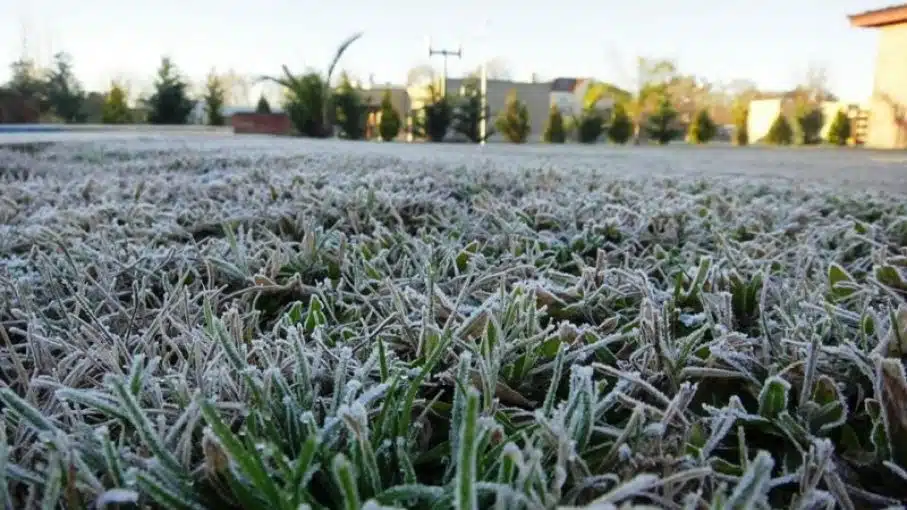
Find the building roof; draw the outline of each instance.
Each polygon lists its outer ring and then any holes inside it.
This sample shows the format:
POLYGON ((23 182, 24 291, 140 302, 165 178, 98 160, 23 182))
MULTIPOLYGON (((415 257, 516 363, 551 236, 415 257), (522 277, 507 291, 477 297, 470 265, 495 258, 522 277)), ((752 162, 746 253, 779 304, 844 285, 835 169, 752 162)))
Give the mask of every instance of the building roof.
POLYGON ((573 92, 589 79, 583 78, 578 78, 558 77, 551 84, 551 92, 573 92))
POLYGON ((852 26, 864 28, 877 28, 891 25, 907 23, 907 4, 900 4, 855 14, 848 16, 852 26))

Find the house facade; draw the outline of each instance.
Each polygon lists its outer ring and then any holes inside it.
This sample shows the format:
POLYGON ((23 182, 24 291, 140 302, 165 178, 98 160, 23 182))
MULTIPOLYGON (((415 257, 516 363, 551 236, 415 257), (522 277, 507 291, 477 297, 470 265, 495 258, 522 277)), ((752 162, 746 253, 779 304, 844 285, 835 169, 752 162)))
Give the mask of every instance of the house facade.
POLYGON ((869 115, 867 121, 866 146, 878 148, 907 148, 907 3, 848 16, 853 27, 879 29, 879 43, 876 60, 873 91, 869 106, 869 115))

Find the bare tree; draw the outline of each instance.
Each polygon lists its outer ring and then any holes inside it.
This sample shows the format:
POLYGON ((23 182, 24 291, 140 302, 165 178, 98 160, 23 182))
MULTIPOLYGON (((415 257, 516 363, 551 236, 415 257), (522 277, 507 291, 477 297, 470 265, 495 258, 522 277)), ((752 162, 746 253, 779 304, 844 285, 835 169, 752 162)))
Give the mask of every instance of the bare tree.
MULTIPOLYGON (((501 57, 495 57, 485 62, 486 74, 487 79, 494 80, 512 80, 512 74, 506 60, 501 57)), ((481 74, 481 65, 473 72, 477 76, 481 74)))
POLYGON ((418 84, 431 82, 436 76, 435 72, 432 66, 427 64, 421 64, 412 68, 407 72, 406 85, 410 86, 418 84))
POLYGON ((808 65, 801 87, 807 92, 809 102, 819 102, 827 100, 836 100, 835 96, 830 91, 828 85, 828 76, 827 67, 823 64, 813 62, 808 65))
POLYGON ((241 74, 232 69, 230 69, 219 76, 226 92, 226 103, 232 106, 252 104, 251 89, 251 85, 254 81, 253 77, 241 74))

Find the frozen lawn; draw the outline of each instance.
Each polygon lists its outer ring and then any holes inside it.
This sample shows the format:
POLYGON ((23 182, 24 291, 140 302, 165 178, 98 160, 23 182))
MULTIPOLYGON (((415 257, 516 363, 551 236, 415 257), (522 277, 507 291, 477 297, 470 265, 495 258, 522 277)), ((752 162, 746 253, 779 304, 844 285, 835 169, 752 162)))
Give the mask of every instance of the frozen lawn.
POLYGON ((443 508, 550 508, 598 503, 602 509, 634 504, 670 508, 878 508, 907 503, 907 385, 902 364, 907 347, 907 167, 897 154, 863 151, 691 148, 400 145, 212 136, 53 145, 33 154, 0 150, 0 507, 27 508, 62 500, 68 509, 129 502, 164 508, 443 508))

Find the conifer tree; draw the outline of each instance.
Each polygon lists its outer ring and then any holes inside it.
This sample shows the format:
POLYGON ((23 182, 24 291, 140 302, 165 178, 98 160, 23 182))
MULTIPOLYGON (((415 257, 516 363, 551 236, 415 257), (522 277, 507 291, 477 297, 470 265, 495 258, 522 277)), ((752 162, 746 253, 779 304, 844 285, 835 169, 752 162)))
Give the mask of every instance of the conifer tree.
POLYGON ((150 124, 186 124, 190 114, 194 107, 194 103, 188 96, 187 90, 188 85, 179 74, 170 58, 163 57, 155 85, 155 92, 144 102, 149 109, 148 120, 150 124))
POLYGON ((690 125, 688 134, 688 138, 691 143, 698 144, 705 144, 712 140, 715 136, 717 131, 717 127, 706 109, 701 109, 696 115, 693 121, 690 125))
POLYGON ((558 108, 557 105, 552 104, 549 110, 549 115, 543 135, 543 141, 550 143, 565 143, 566 139, 566 132, 563 117, 558 108))
POLYGON ((829 129, 828 138, 828 142, 840 146, 846 145, 851 135, 851 121, 847 114, 844 110, 839 110, 836 115, 829 129))
POLYGON ((633 124, 623 103, 616 103, 613 109, 611 121, 607 131, 608 137, 613 143, 622 144, 627 143, 632 136, 633 132, 633 124))
POLYGON ((794 134, 790 123, 784 115, 783 113, 780 113, 773 122, 765 138, 765 142, 774 145, 789 145, 793 143, 794 134))
POLYGON ((214 126, 223 126, 225 121, 223 113, 223 107, 225 103, 226 92, 221 79, 212 71, 209 75, 207 80, 205 97, 204 98, 208 124, 214 126))
POLYGON ((271 112, 270 104, 264 96, 265 95, 261 95, 258 101, 256 108, 256 113, 261 114, 270 114, 271 112))
POLYGON ((390 141, 396 138, 400 131, 402 123, 399 113, 394 108, 392 102, 391 94, 390 90, 386 90, 382 99, 378 129, 381 139, 385 141, 390 141))
POLYGON ((734 131, 733 140, 734 144, 738 146, 745 146, 749 144, 748 123, 748 116, 749 112, 747 104, 739 100, 734 103, 732 115, 733 114, 734 131))
POLYGON ((653 140, 662 145, 669 143, 677 137, 678 133, 674 126, 675 120, 678 114, 671 103, 669 96, 665 94, 660 99, 657 109, 648 117, 646 129, 649 137, 653 140))
POLYGON ((528 109, 524 103, 518 99, 515 88, 508 93, 504 109, 501 112, 496 120, 496 129, 509 141, 513 143, 524 143, 528 138, 531 128, 528 109))
POLYGON ((132 116, 126 101, 126 94, 122 87, 115 82, 106 96, 102 109, 102 123, 107 124, 126 124, 132 122, 132 116))

